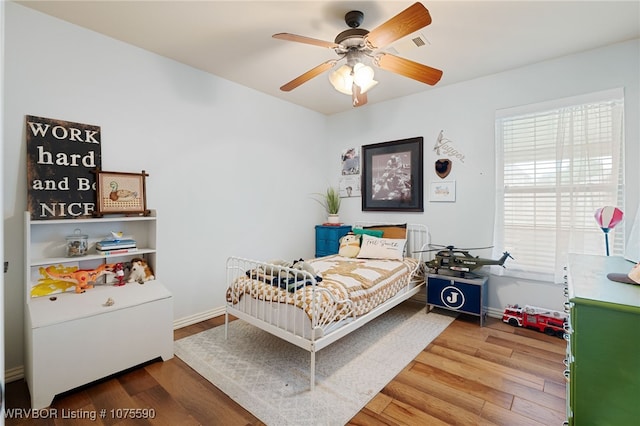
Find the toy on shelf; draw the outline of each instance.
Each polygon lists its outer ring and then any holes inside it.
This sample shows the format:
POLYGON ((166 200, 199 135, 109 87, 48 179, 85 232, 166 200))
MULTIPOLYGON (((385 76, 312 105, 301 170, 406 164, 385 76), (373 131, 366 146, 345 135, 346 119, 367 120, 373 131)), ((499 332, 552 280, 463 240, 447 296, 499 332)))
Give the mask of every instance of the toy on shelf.
POLYGON ((55 279, 75 284, 75 293, 84 293, 86 290, 94 287, 93 283, 95 283, 99 277, 111 272, 108 264, 101 264, 98 268, 91 270, 78 270, 66 273, 57 272, 54 265, 50 266, 45 269, 46 274, 55 279))
POLYGON ((568 315, 563 312, 527 305, 520 307, 517 305, 507 305, 503 314, 503 322, 507 323, 513 326, 528 328, 536 330, 552 336, 563 338, 565 331, 565 325, 568 319, 568 315))
POLYGON ((136 282, 142 284, 147 281, 155 279, 152 268, 144 259, 140 258, 135 258, 131 260, 131 268, 129 276, 127 282, 131 283, 136 282))
POLYGON ((104 239, 110 239, 116 241, 118 241, 122 239, 123 237, 123 232, 121 231, 111 231, 110 234, 110 236, 104 239))
POLYGON ((120 262, 118 263, 112 264, 110 265, 110 269, 115 275, 115 280, 116 280, 114 284, 116 286, 122 286, 126 284, 125 279, 124 264, 120 262))

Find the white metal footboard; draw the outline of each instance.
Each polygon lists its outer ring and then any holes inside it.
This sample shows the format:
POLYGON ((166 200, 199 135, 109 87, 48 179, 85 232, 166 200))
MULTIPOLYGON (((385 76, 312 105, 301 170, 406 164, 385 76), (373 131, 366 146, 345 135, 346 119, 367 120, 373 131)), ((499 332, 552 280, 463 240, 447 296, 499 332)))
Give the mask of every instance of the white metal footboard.
POLYGON ((237 257, 230 257, 227 261, 227 286, 225 321, 225 338, 227 337, 229 316, 230 314, 304 349, 311 353, 311 386, 313 390, 315 379, 315 340, 327 335, 333 330, 354 319, 351 300, 339 300, 327 290, 317 286, 316 277, 305 271, 237 257), (296 285, 305 285, 304 297, 299 296, 301 292, 293 293, 279 287, 280 283, 296 285))

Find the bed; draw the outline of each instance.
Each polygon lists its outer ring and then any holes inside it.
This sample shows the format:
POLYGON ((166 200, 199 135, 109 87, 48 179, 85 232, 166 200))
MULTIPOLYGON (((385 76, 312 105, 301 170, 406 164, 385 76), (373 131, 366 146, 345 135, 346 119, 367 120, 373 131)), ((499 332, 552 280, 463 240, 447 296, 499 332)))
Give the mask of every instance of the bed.
POLYGON ((353 228, 353 232, 361 236, 361 247, 356 258, 336 255, 289 263, 281 261, 258 261, 233 256, 228 258, 226 265, 227 277, 225 320, 225 339, 228 335, 229 316, 234 316, 310 352, 310 390, 315 388, 315 353, 420 292, 424 291, 425 281, 423 251, 428 248, 429 234, 427 227, 421 224, 384 224, 358 223, 353 228))

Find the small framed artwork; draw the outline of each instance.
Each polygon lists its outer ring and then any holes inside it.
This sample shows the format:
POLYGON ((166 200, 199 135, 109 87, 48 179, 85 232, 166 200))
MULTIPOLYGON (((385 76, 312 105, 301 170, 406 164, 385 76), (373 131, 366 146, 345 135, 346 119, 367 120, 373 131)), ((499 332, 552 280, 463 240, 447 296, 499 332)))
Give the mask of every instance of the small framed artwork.
POLYGON ((361 191, 362 195, 362 211, 390 211, 423 212, 423 136, 406 139, 362 146, 362 154, 363 162, 361 191))
POLYGON ((456 198, 456 181, 441 181, 439 182, 432 182, 430 185, 430 202, 455 202, 456 198))
POLYGON ((357 197, 361 196, 361 189, 360 191, 361 180, 359 175, 351 175, 349 176, 341 176, 339 183, 339 194, 341 198, 357 197))
POLYGON ((139 173, 115 172, 96 170, 97 195, 96 206, 94 216, 100 217, 106 214, 149 215, 150 213, 146 206, 146 182, 145 178, 149 175, 143 171, 139 173))
POLYGON ((360 154, 358 149, 354 148, 348 148, 341 153, 341 175, 360 175, 360 154))

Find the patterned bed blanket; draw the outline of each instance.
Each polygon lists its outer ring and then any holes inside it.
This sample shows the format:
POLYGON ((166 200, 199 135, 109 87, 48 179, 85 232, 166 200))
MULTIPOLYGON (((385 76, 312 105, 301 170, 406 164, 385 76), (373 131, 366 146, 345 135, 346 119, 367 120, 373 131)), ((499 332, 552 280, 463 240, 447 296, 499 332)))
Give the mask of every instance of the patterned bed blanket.
MULTIPOLYGON (((316 294, 316 299, 321 298, 321 303, 331 304, 331 294, 334 299, 341 302, 327 310, 323 308, 316 310, 321 316, 315 320, 323 322, 323 316, 331 316, 343 311, 350 315, 358 316, 368 312, 395 295, 398 291, 407 285, 414 272, 423 270, 417 259, 409 258, 402 260, 386 260, 347 258, 335 255, 308 260, 307 261, 323 279, 315 285, 328 291, 316 294)), ((251 270, 246 274, 237 278, 227 290, 227 301, 236 304, 246 293, 260 300, 291 304, 303 309, 312 320, 313 302, 313 286, 306 281, 292 284, 299 288, 293 292, 287 291, 287 286, 280 287, 278 277, 267 274, 262 270, 251 270)))

